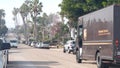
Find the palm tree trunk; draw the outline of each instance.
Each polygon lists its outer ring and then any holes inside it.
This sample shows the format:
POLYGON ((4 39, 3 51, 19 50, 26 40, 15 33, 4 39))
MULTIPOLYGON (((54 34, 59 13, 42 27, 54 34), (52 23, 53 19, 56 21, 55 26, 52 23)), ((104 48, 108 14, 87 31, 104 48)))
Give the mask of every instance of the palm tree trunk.
POLYGON ((38 37, 37 32, 37 28, 36 21, 34 21, 34 37, 36 42, 37 40, 37 35, 38 37))
POLYGON ((22 16, 24 27, 24 35, 26 42, 28 42, 28 38, 27 31, 27 27, 25 21, 25 17, 22 16))

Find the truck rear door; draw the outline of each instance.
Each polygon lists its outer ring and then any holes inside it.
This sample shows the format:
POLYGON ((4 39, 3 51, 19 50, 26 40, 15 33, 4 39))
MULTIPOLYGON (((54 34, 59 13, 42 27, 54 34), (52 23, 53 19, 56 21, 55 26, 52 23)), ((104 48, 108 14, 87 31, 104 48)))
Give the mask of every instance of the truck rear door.
POLYGON ((120 7, 119 6, 115 6, 114 9, 114 26, 113 24, 114 28, 114 37, 113 42, 114 46, 113 44, 114 50, 114 54, 113 57, 114 55, 114 60, 117 60, 115 61, 120 63, 120 7))

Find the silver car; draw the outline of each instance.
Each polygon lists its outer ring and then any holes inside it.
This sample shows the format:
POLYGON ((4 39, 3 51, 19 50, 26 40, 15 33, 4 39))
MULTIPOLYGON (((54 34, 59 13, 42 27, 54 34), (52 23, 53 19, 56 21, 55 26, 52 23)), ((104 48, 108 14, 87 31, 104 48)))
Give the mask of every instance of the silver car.
POLYGON ((68 40, 64 46, 63 51, 64 53, 68 52, 69 53, 73 52, 73 49, 75 45, 75 41, 73 40, 68 40))
POLYGON ((33 43, 32 41, 30 46, 35 47, 35 46, 37 42, 33 41, 33 43))
POLYGON ((50 47, 50 46, 49 42, 43 42, 42 41, 41 48, 45 48, 49 49, 50 47))
POLYGON ((42 42, 37 42, 35 45, 36 48, 41 48, 42 42))

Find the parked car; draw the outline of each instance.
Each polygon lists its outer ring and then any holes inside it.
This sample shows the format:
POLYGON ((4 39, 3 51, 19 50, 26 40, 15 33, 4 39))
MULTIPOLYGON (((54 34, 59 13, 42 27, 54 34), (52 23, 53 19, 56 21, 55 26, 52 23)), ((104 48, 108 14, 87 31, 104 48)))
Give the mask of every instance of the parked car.
POLYGON ((28 45, 29 46, 31 46, 31 42, 29 40, 28 45))
POLYGON ((49 49, 50 47, 50 46, 49 42, 42 42, 41 44, 41 48, 45 48, 49 49))
POLYGON ((35 47, 35 46, 37 42, 33 41, 33 43, 32 41, 30 46, 35 47))
POLYGON ((73 52, 73 49, 75 45, 75 41, 73 40, 68 40, 64 46, 63 51, 64 53, 68 52, 69 53, 73 52))
POLYGON ((36 48, 41 48, 42 42, 37 42, 35 45, 36 48))
POLYGON ((16 39, 11 39, 10 42, 11 47, 13 48, 17 48, 18 46, 18 40, 16 39))
POLYGON ((76 52, 76 43, 75 46, 73 48, 73 53, 75 56, 76 52))
POLYGON ((6 68, 8 61, 8 49, 10 49, 10 43, 3 42, 2 38, 1 40, 0 38, 0 68, 6 68))

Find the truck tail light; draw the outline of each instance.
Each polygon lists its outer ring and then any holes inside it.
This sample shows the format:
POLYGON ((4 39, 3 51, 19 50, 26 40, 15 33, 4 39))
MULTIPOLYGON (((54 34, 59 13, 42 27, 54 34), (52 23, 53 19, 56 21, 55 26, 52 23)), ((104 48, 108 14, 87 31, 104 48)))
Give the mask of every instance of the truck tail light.
POLYGON ((115 41, 115 44, 118 48, 119 42, 119 40, 117 38, 115 41))

